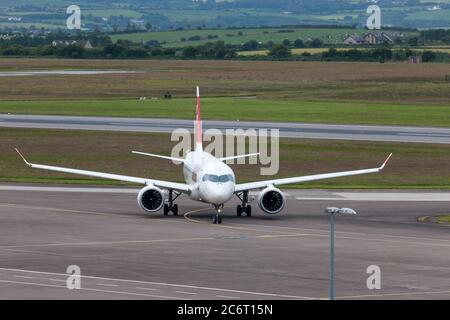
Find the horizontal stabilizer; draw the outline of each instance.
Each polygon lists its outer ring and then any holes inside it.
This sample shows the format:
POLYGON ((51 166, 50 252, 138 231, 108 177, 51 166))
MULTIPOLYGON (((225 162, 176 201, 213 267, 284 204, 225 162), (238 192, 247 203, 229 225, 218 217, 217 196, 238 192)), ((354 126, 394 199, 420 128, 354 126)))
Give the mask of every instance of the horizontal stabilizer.
POLYGON ((172 157, 159 155, 155 154, 145 153, 144 152, 132 151, 133 154, 138 154, 153 157, 165 159, 174 161, 183 162, 184 164, 185 160, 184 159, 172 157))
POLYGON ((220 158, 219 159, 220 161, 224 161, 236 159, 248 157, 257 156, 261 154, 259 153, 251 153, 253 154, 248 154, 235 156, 220 158))

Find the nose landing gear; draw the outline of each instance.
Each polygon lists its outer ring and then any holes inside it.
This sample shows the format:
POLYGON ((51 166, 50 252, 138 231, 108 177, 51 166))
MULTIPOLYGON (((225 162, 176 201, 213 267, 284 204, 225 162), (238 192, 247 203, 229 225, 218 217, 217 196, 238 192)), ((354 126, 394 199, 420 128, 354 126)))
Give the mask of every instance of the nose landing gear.
POLYGON ((249 218, 251 216, 252 212, 251 204, 250 206, 248 203, 248 191, 243 191, 242 193, 238 194, 236 194, 239 199, 241 200, 242 204, 237 206, 237 216, 241 217, 244 212, 249 218))
POLYGON ((217 212, 214 216, 213 219, 213 224, 221 224, 222 222, 222 216, 221 218, 220 214, 223 209, 223 204, 219 205, 214 205, 215 208, 217 212))

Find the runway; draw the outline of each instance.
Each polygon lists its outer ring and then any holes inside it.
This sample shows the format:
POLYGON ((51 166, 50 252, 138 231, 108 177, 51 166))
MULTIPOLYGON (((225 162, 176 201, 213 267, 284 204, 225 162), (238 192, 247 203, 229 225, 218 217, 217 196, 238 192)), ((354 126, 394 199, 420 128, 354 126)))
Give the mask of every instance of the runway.
POLYGON ((393 191, 389 197, 385 191, 355 191, 287 190, 287 204, 284 212, 276 216, 270 216, 260 211, 253 202, 253 217, 236 217, 235 211, 236 200, 225 207, 222 226, 211 224, 213 209, 183 197, 178 201, 181 215, 163 217, 162 213, 148 214, 140 210, 136 202, 137 188, 103 188, 67 186, 37 186, 1 185, 0 193, 0 299, 263 299, 326 299, 328 294, 329 217, 323 212, 326 206, 347 206, 356 210, 359 215, 336 217, 336 294, 338 299, 450 299, 450 226, 417 221, 420 216, 450 213, 450 198, 448 192, 393 191), (381 267, 381 290, 370 290, 366 288, 367 268, 370 264, 381 267), (68 290, 66 284, 68 277, 66 270, 69 265, 78 265, 81 270, 81 289, 68 290), (371 193, 378 201, 367 201, 371 193), (395 201, 392 195, 397 195, 402 201, 395 201))
MULTIPOLYGON (((260 122, 236 121, 203 121, 203 129, 218 129, 222 130, 231 129, 279 129, 280 137, 299 138, 355 140, 427 143, 450 144, 450 128, 405 127, 399 126, 339 125, 327 124, 260 122)), ((107 117, 53 116, 41 115, 16 115, 0 114, 0 127, 63 129, 96 130, 140 132, 164 132, 169 133, 178 128, 184 128, 192 130, 194 124, 193 120, 121 118, 107 117)))
POLYGON ((123 70, 40 70, 38 71, 6 71, 0 72, 0 77, 20 77, 24 76, 28 77, 31 76, 40 76, 67 75, 73 75, 77 76, 82 75, 99 75, 106 74, 104 75, 115 74, 124 74, 141 73, 137 71, 123 70))

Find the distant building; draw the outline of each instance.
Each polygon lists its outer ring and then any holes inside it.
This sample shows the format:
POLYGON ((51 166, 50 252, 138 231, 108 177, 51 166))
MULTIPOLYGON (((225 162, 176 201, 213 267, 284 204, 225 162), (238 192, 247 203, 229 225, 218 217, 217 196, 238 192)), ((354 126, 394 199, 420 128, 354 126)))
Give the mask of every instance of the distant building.
POLYGON ((430 8, 431 7, 427 8, 427 10, 432 11, 441 10, 441 7, 438 5, 434 5, 434 6, 430 8))
POLYGON ((20 22, 22 21, 22 17, 19 17, 14 16, 10 17, 7 17, 7 20, 11 22, 20 22))
POLYGON ((391 36, 384 32, 373 32, 366 34, 364 37, 365 43, 370 44, 383 44, 385 43, 392 44, 395 42, 394 41, 391 37, 391 36))
POLYGON ((395 32, 370 32, 363 36, 353 35, 347 36, 343 41, 344 44, 349 45, 367 44, 371 45, 384 44, 393 44, 396 38, 403 36, 395 32))
POLYGON ((0 40, 11 40, 11 39, 15 37, 8 34, 0 34, 0 40))
POLYGON ((364 38, 358 35, 350 35, 346 37, 343 42, 344 44, 348 45, 363 44, 364 42, 364 38))
POLYGON ((73 45, 82 47, 84 49, 92 49, 93 47, 90 41, 88 40, 55 40, 52 42, 52 46, 55 47, 61 47, 73 45))

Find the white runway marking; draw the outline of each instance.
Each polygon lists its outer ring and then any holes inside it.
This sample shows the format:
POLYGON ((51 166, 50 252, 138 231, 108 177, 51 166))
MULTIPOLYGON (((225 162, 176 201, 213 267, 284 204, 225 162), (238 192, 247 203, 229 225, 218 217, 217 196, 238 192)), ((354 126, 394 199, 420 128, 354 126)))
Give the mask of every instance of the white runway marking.
POLYGON ((193 295, 197 295, 198 293, 189 292, 183 291, 176 291, 176 293, 184 294, 193 295))
POLYGON ((29 276, 14 275, 14 277, 20 278, 31 279, 35 279, 35 277, 29 276))
MULTIPOLYGON (((112 278, 98 277, 94 276, 86 276, 84 275, 80 277, 83 279, 92 279, 106 281, 116 281, 120 283, 136 283, 150 285, 162 286, 195 290, 218 291, 223 292, 253 295, 264 297, 271 297, 291 299, 316 299, 318 298, 301 296, 289 295, 274 293, 259 292, 239 290, 227 289, 213 287, 199 286, 179 284, 168 283, 162 282, 150 282, 146 281, 132 280, 112 278)), ((67 277, 67 274, 38 271, 21 269, 5 268, 0 268, 0 270, 16 272, 29 273, 35 274, 54 275, 63 276, 67 277)), ((92 289, 88 289, 82 287, 82 289, 89 290, 103 291, 105 290, 92 289)), ((131 293, 127 292, 125 293, 129 294, 144 295, 144 294, 131 293)), ((0 280, 0 282, 9 282, 6 280, 0 280)), ((104 291, 107 292, 118 292, 116 291, 104 291)), ((47 285, 50 286, 59 287, 61 286, 47 285)), ((178 298, 170 297, 173 299, 180 299, 178 298)), ((29 284, 35 284, 34 282, 29 284)))
POLYGON ((330 192, 328 196, 304 196, 294 197, 298 200, 335 201, 375 201, 398 202, 396 201, 405 202, 450 202, 450 192, 443 193, 419 192, 410 193, 398 192, 330 192))
POLYGON ((361 295, 347 296, 340 296, 335 298, 340 299, 348 299, 357 298, 355 299, 362 298, 378 297, 391 296, 399 296, 420 295, 426 295, 441 294, 450 293, 450 289, 449 291, 434 291, 416 292, 412 292, 394 293, 374 294, 361 295))
MULTIPOLYGON (((92 291, 97 292, 109 293, 125 295, 144 296, 148 297, 165 299, 176 300, 190 300, 185 298, 179 297, 153 295, 136 293, 119 291, 104 290, 98 289, 88 288, 80 287, 82 288, 76 290, 92 291)), ((0 280, 0 282, 6 283, 21 284, 35 286, 51 287, 56 288, 60 288, 68 290, 67 287, 63 286, 54 285, 37 283, 29 282, 24 282, 5 280, 0 280)))
POLYGON ((118 285, 114 284, 97 283, 96 284, 96 285, 101 286, 114 287, 118 287, 118 285))
POLYGON ((232 299, 240 299, 240 297, 232 296, 220 295, 216 295, 217 298, 232 299))
POLYGON ((113 193, 133 194, 137 194, 139 191, 139 189, 125 188, 104 188, 82 187, 63 187, 65 186, 57 187, 33 186, 20 186, 0 185, 0 191, 23 191, 46 192, 58 192, 81 193, 108 193, 115 194, 113 193))
POLYGON ((135 240, 113 241, 84 242, 74 243, 54 243, 34 244, 11 246, 4 246, 0 247, 0 249, 25 248, 32 247, 43 247, 66 246, 78 246, 101 245, 105 245, 128 244, 141 244, 145 243, 166 242, 177 242, 194 241, 213 240, 216 238, 210 237, 205 237, 201 238, 191 238, 169 239, 163 239, 141 240, 135 240))
MULTIPOLYGON (((359 235, 367 237, 368 236, 377 236, 397 238, 411 239, 418 240, 431 241, 435 241, 450 242, 450 239, 427 238, 422 237, 404 236, 393 235, 383 234, 363 233, 343 231, 335 231, 335 234, 340 234, 359 235)), ((302 230, 307 231, 322 232, 326 235, 330 234, 328 229, 317 229, 297 227, 278 226, 272 225, 265 225, 256 223, 258 224, 252 224, 252 226, 255 226, 267 228, 275 228, 295 230, 302 230)), ((242 224, 227 223, 233 225, 239 226, 242 224)))
POLYGON ((139 290, 144 290, 155 291, 158 289, 143 287, 134 287, 139 290))
POLYGON ((417 136, 434 137, 446 137, 444 138, 450 137, 450 135, 444 134, 437 134, 427 133, 423 134, 419 133, 409 133, 401 132, 397 134, 399 135, 410 136, 417 136))
POLYGON ((114 74, 122 74, 143 73, 139 71, 123 70, 40 70, 38 71, 6 71, 0 72, 0 77, 7 77, 30 76, 40 76, 63 75, 98 75, 107 74, 105 75, 114 74))

